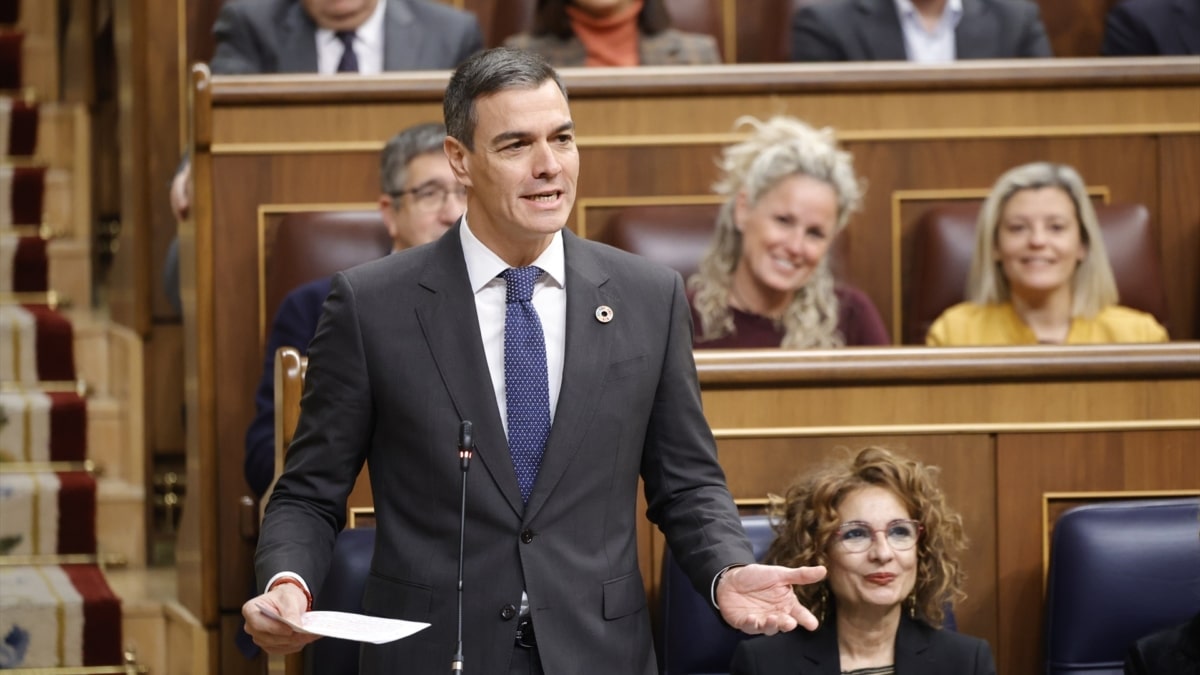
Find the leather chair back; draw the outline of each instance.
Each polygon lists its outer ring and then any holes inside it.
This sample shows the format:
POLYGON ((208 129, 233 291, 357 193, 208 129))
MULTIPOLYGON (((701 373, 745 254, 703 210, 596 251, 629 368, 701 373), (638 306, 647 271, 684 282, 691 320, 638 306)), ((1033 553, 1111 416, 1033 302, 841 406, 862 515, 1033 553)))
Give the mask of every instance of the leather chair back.
POLYGON ((1200 612, 1200 499, 1183 499, 1118 501, 1081 506, 1061 514, 1054 526, 1045 606, 1046 675, 1121 675, 1127 650, 1136 640, 1151 633, 1184 622, 1200 612))
MULTIPOLYGON (((939 206, 924 213, 918 222, 913 237, 912 267, 905 285, 904 344, 923 344, 930 325, 944 310, 963 301, 974 250, 976 222, 981 202, 965 202, 939 206)), ((1121 304, 1154 315, 1158 321, 1169 328, 1165 290, 1162 279, 1161 267, 1147 209, 1143 205, 1113 204, 1096 206, 1101 231, 1116 280, 1121 304)))
POLYGON ((280 220, 275 231, 274 242, 265 266, 265 315, 268 321, 273 318, 285 296, 296 287, 318 278, 330 276, 338 271, 382 257, 391 251, 393 244, 378 210, 363 211, 298 212, 286 215, 280 220))
POLYGON ((732 61, 725 58, 725 24, 722 4, 722 0, 663 0, 670 18, 672 27, 683 32, 706 34, 711 36, 716 40, 718 52, 724 61, 732 61))
POLYGON ((694 272, 710 245, 719 208, 719 204, 688 204, 679 205, 627 207, 616 212, 610 217, 599 240, 620 249, 638 254, 677 270, 686 279, 694 272))
MULTIPOLYGON (((711 605, 708 597, 697 592, 667 548, 663 559, 660 589, 661 621, 657 652, 661 675, 693 675, 727 673, 736 645, 747 636, 723 623, 711 605)), ((741 522, 750 540, 757 560, 762 560, 775 536, 767 516, 744 516, 741 522)))

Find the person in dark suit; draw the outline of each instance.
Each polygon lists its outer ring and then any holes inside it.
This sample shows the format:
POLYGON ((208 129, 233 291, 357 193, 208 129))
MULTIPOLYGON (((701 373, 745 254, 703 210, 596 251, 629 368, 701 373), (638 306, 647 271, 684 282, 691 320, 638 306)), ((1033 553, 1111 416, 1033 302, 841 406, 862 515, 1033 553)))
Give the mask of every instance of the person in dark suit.
POLYGON ((214 26, 215 50, 209 67, 214 74, 314 73, 354 72, 371 73, 405 70, 450 69, 483 47, 482 33, 474 15, 432 0, 232 0, 223 5, 214 26), (353 47, 353 65, 346 57, 346 38, 353 47))
MULTIPOLYGON (((439 123, 424 123, 407 128, 390 139, 382 151, 380 169, 381 191, 378 201, 380 214, 391 237, 395 252, 433 241, 447 231, 461 215, 465 205, 465 193, 451 171, 444 152, 445 127, 439 123)), ((255 495, 261 498, 274 479, 275 436, 274 375, 275 352, 282 346, 292 346, 305 353, 315 332, 323 303, 330 290, 330 278, 322 277, 297 287, 284 298, 274 318, 265 349, 263 371, 255 396, 256 414, 247 430, 244 461, 245 478, 255 495)))
POLYGON ((1193 0, 1126 0, 1114 6, 1106 16, 1104 37, 1100 54, 1108 56, 1200 55, 1200 3, 1193 0))
POLYGON ((555 67, 665 65, 696 65, 722 63, 716 41, 711 35, 687 33, 671 28, 670 18, 662 0, 538 0, 533 30, 508 37, 504 46, 534 51, 542 55, 555 67))
POLYGON ((719 164, 722 174, 714 189, 726 198, 719 212, 712 244, 695 274, 688 279, 695 330, 695 348, 817 348, 890 344, 886 329, 870 299, 860 290, 835 282, 827 254, 861 201, 862 191, 850 154, 838 147, 832 129, 817 130, 792 117, 776 116, 764 122, 750 116, 738 119, 734 126, 754 129, 747 139, 724 149, 719 164))
POLYGON ((792 56, 794 61, 902 61, 933 62, 972 59, 1051 57, 1052 51, 1036 4, 1027 0, 910 0, 911 9, 901 15, 894 0, 830 0, 800 7, 793 16, 792 35, 792 56))
POLYGON ((1200 675, 1200 613, 1186 623, 1159 631, 1138 640, 1130 649, 1124 664, 1124 675, 1200 675))
POLYGON ((430 673, 446 668, 454 653, 461 481, 456 439, 462 422, 473 422, 475 447, 466 503, 463 623, 466 669, 484 673, 656 673, 647 602, 637 558, 637 491, 642 479, 648 518, 661 529, 682 567, 730 625, 749 632, 771 633, 818 625, 790 589, 823 578, 825 569, 755 565, 702 411, 683 281, 673 270, 563 231, 575 198, 579 156, 565 90, 553 68, 535 53, 501 48, 480 53, 455 70, 445 93, 446 153, 457 179, 468 188, 467 211, 451 231, 437 241, 337 274, 310 350, 299 427, 262 522, 256 566, 263 594, 243 605, 248 631, 268 653, 291 653, 313 639, 265 616, 260 605, 297 621, 325 577, 335 536, 346 520, 346 498, 364 461, 369 461, 378 537, 362 604, 369 614, 431 623, 430 627, 402 641, 362 648, 362 673, 430 673))
POLYGON ((731 668, 733 675, 835 675, 860 672, 875 675, 996 675, 990 647, 984 640, 935 628, 943 623, 946 603, 961 600, 963 575, 958 559, 966 545, 961 516, 947 506, 936 480, 937 469, 875 447, 866 447, 855 456, 831 464, 790 487, 777 509, 777 535, 765 560, 784 565, 826 565, 829 571, 825 583, 796 589, 800 599, 823 619, 821 628, 811 634, 803 631, 744 641, 737 647, 731 668))

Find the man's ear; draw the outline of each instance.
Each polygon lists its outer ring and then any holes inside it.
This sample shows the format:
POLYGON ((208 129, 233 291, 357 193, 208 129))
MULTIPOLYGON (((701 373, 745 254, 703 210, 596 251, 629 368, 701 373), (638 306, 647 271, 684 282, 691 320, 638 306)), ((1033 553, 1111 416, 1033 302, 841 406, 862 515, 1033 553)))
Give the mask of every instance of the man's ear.
POLYGON ((458 181, 465 186, 473 187, 469 172, 470 151, 456 138, 447 135, 444 141, 444 150, 451 168, 458 181))
POLYGON ((380 194, 378 201, 378 205, 382 219, 392 239, 396 240, 398 226, 396 222, 397 215, 393 199, 390 195, 384 194, 380 194))

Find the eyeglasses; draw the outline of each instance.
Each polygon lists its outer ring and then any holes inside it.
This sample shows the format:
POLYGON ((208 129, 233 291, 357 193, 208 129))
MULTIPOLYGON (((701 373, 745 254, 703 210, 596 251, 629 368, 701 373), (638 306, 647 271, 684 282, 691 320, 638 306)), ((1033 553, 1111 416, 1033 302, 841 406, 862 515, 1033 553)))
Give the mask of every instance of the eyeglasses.
POLYGON ((402 190, 388 193, 393 199, 398 200, 407 195, 412 195, 412 203, 415 208, 422 211, 429 212, 441 209, 445 203, 448 196, 452 193, 461 203, 466 197, 466 187, 460 184, 455 184, 453 188, 448 188, 443 185, 434 183, 407 190, 402 190))
POLYGON ((875 533, 883 532, 889 545, 893 550, 900 551, 909 550, 915 546, 923 529, 922 525, 914 520, 897 519, 889 522, 885 528, 880 530, 873 529, 866 523, 859 521, 851 521, 840 526, 836 532, 836 539, 847 552, 854 553, 860 553, 869 550, 875 540, 875 533))

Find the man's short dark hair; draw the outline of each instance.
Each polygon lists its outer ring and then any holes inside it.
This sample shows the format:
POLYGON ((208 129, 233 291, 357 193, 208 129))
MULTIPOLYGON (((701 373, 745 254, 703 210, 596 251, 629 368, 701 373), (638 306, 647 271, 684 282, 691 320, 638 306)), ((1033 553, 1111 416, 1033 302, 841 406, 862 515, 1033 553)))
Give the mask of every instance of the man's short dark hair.
POLYGON ((381 192, 391 195, 403 189, 407 176, 409 162, 419 156, 433 152, 444 153, 445 125, 438 123, 423 123, 409 127, 393 136, 387 143, 381 155, 380 174, 381 192))
POLYGON ((475 54, 457 68, 451 77, 444 96, 444 117, 448 135, 458 140, 470 151, 474 150, 474 135, 477 124, 476 103, 480 98, 500 91, 517 88, 536 89, 547 81, 554 81, 566 99, 567 95, 566 89, 554 68, 541 56, 533 52, 502 47, 483 51, 475 54))

